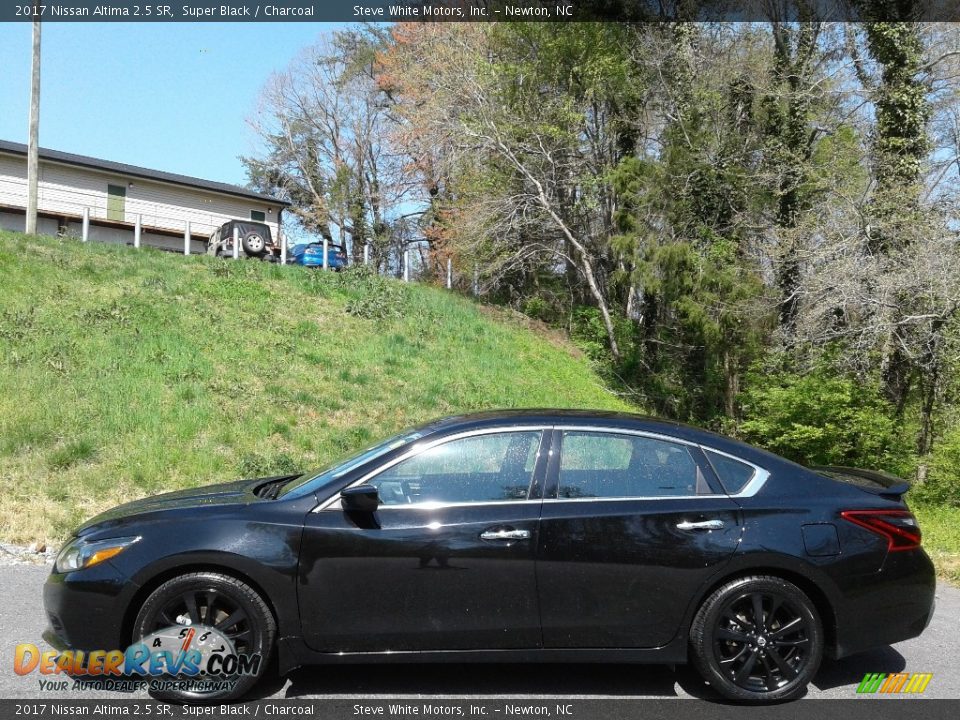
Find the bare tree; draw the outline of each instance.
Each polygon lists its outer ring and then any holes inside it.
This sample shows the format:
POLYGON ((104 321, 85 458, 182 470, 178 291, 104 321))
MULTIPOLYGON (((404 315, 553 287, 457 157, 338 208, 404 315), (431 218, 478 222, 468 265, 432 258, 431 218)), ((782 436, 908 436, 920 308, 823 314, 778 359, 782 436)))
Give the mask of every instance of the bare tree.
POLYGON ((405 189, 399 161, 386 144, 387 113, 375 80, 376 36, 368 36, 359 31, 335 33, 301 52, 288 69, 273 76, 263 90, 257 115, 249 121, 266 149, 262 156, 244 159, 254 185, 265 191, 281 192, 293 202, 292 212, 307 231, 344 242, 351 248, 355 262, 362 257, 364 243, 372 243, 375 261, 389 243, 391 220, 405 200, 405 189))

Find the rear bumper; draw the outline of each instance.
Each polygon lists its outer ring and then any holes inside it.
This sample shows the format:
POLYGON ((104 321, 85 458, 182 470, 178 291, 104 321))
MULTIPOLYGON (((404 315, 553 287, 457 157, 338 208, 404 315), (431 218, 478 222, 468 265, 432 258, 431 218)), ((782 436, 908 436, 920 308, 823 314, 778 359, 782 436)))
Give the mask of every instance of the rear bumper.
MULTIPOLYGON (((323 267, 323 262, 322 257, 315 257, 307 256, 301 260, 297 260, 298 264, 302 264, 309 267, 323 267)), ((345 263, 337 261, 337 262, 328 262, 328 269, 332 269, 336 270, 346 267, 345 263)))
POLYGON ((935 606, 936 577, 933 563, 922 549, 913 551, 889 553, 880 571, 867 576, 858 577, 857 582, 847 590, 847 596, 838 611, 836 657, 840 658, 870 649, 896 643, 919 636, 931 622, 935 606))

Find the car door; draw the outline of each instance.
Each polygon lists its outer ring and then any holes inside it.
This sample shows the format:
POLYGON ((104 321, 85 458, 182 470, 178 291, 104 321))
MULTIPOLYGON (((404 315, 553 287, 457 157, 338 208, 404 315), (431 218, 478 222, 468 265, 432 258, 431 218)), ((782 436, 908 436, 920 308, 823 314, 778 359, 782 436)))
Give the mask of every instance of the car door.
POLYGON ((543 507, 537 551, 537 570, 545 648, 602 647, 642 648, 663 646, 675 636, 694 591, 732 557, 742 531, 737 503, 722 493, 699 447, 680 441, 624 431, 559 428, 554 432, 554 454, 543 507))
POLYGON ((299 594, 302 627, 307 644, 318 651, 337 652, 529 648, 540 647, 540 630, 534 561, 541 501, 537 486, 545 470, 549 428, 518 427, 488 431, 476 431, 419 445, 354 483, 375 485, 382 503, 376 512, 361 515, 343 510, 336 496, 307 517, 301 552, 299 594))

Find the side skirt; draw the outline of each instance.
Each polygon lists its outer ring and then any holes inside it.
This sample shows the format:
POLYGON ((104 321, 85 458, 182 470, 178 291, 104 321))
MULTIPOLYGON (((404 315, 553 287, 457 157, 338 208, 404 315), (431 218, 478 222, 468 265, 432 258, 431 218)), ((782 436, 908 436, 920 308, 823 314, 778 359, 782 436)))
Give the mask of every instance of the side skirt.
POLYGON ((633 664, 685 664, 687 660, 687 645, 685 638, 672 641, 667 645, 655 648, 606 648, 474 650, 422 651, 353 652, 327 653, 314 651, 307 647, 300 638, 287 636, 278 641, 279 669, 281 676, 300 666, 335 664, 454 663, 614 663, 633 664))

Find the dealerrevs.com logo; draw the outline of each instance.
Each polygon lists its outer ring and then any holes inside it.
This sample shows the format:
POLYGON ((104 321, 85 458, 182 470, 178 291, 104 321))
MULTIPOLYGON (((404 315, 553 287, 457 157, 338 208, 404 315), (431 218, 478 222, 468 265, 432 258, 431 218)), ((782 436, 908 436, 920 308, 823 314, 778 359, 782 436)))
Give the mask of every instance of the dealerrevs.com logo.
POLYGON ((859 694, 922 694, 933 677, 933 673, 911 673, 901 672, 899 673, 867 673, 855 691, 859 694))
POLYGON ((232 689, 243 675, 257 675, 262 659, 259 654, 237 654, 231 641, 215 628, 201 625, 187 626, 174 626, 160 630, 129 646, 126 650, 62 651, 53 650, 41 652, 35 644, 17 644, 14 657, 14 670, 19 676, 37 672, 41 675, 40 690, 65 690, 70 680, 54 679, 49 676, 65 675, 73 680, 72 690, 131 690, 143 686, 155 691, 172 690, 199 693, 217 693, 232 689))

